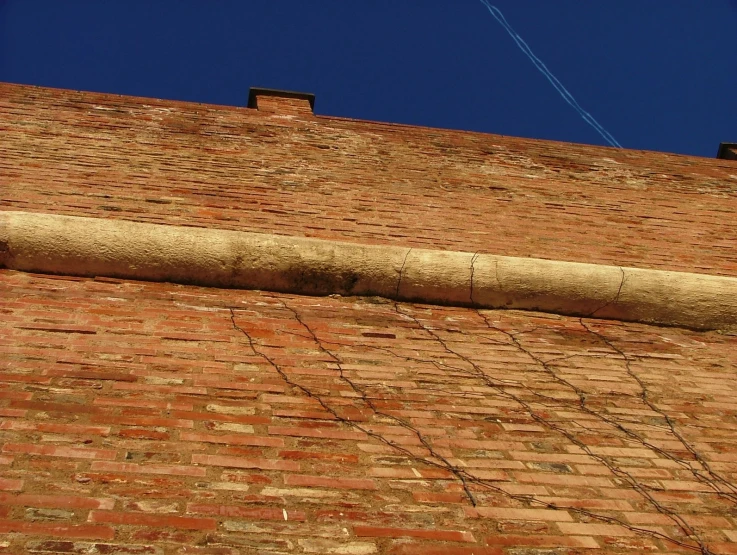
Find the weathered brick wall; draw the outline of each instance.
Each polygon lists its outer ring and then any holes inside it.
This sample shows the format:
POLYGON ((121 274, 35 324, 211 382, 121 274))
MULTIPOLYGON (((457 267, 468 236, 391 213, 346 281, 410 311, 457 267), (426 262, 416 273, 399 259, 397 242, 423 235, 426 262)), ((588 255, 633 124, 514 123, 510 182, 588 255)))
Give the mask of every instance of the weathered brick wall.
POLYGON ((195 553, 199 554, 286 553, 510 555, 564 553, 693 553, 737 553, 736 336, 508 311, 482 311, 397 304, 378 299, 315 298, 159 284, 45 277, 0 270, 0 534, 0 545, 9 553, 195 553))
POLYGON ((291 105, 284 114, 274 113, 273 99, 265 99, 269 112, 246 109, 7 85, 0 86, 0 208, 139 220, 347 240, 701 272, 737 276, 737 229, 733 221, 737 208, 737 165, 730 161, 557 143, 472 133, 301 115, 291 105))
MULTIPOLYGON (((519 555, 574 553, 737 553, 737 337, 729 335, 528 313, 396 304, 380 299, 315 298, 159 284, 37 276, 0 269, 0 550, 9 553, 207 554, 272 553, 519 555)), ((736 229, 731 220, 737 209, 737 164, 722 161, 310 116, 303 101, 264 101, 260 111, 0 84, 0 209, 94 216, 358 241, 737 275, 736 229)))

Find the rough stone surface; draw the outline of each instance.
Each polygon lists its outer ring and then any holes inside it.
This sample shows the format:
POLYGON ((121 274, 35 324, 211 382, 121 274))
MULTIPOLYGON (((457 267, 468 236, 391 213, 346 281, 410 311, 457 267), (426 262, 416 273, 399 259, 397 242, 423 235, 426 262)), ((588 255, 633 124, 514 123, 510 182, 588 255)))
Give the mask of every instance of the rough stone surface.
POLYGON ((0 268, 83 277, 99 276, 314 295, 360 295, 444 305, 537 310, 557 314, 605 318, 702 329, 737 329, 737 278, 682 272, 675 272, 480 254, 352 243, 243 232, 11 211, 0 212, 0 241, 6 248, 0 255, 0 268))

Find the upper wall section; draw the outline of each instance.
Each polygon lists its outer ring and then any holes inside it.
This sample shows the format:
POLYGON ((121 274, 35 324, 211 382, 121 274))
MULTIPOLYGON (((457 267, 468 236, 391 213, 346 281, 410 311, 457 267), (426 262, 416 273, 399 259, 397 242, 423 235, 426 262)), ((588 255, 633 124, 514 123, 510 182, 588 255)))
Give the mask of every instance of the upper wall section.
POLYGON ((314 237, 375 244, 389 244, 737 276, 737 225, 737 162, 514 138, 493 135, 314 116, 307 111, 239 108, 0 84, 0 209, 45 212, 314 237))

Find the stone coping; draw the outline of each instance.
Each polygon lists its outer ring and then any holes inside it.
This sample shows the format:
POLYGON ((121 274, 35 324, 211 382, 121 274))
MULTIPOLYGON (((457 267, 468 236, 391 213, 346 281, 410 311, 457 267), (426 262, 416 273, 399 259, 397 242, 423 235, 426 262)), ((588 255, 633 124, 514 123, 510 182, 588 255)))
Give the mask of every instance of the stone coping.
POLYGON ((3 210, 0 214, 0 267, 23 271, 79 276, 99 276, 180 283, 225 288, 253 289, 310 295, 378 296, 403 301, 485 308, 519 309, 702 329, 725 329, 737 325, 737 278, 691 273, 493 255, 487 254, 372 245, 265 234, 3 210))

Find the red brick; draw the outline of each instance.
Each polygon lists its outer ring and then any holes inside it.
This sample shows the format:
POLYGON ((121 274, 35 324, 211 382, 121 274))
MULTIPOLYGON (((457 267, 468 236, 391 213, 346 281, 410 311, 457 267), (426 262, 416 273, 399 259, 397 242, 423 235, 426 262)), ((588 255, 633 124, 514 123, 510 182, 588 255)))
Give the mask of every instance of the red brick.
POLYGON ((51 378, 34 375, 21 374, 7 373, 0 372, 0 382, 19 383, 47 384, 51 384, 51 378))
POLYGON ((204 514, 234 518, 253 520, 268 520, 285 521, 289 520, 298 521, 305 521, 306 517, 305 513, 301 511, 276 508, 250 508, 241 506, 225 505, 195 504, 192 503, 187 505, 187 512, 191 513, 204 514))
POLYGON ((239 389, 251 391, 265 391, 275 393, 280 393, 284 392, 286 388, 282 385, 278 385, 258 383, 242 382, 231 380, 225 381, 218 378, 194 378, 192 383, 196 386, 200 386, 213 388, 232 389, 239 389))
POLYGON ((400 544, 391 547, 387 552, 392 555, 503 555, 503 550, 495 547, 478 547, 440 546, 428 544, 419 544, 412 543, 408 544, 400 544))
POLYGON ((411 468, 399 468, 376 467, 368 469, 368 476, 385 478, 408 479, 453 479, 454 475, 449 471, 443 469, 411 468))
POLYGON ((147 513, 117 512, 109 511, 94 510, 90 512, 89 521, 96 523, 106 523, 120 525, 124 525, 154 527, 160 527, 164 528, 168 527, 193 530, 215 530, 217 527, 217 520, 210 518, 187 517, 170 515, 158 515, 147 513))
POLYGON ((597 541, 592 537, 582 536, 522 535, 495 535, 487 538, 487 545, 507 547, 507 546, 516 547, 524 546, 537 547, 548 547, 552 548, 561 547, 582 548, 597 549, 601 547, 597 541))
POLYGON ((363 432, 359 432, 338 430, 318 428, 295 427, 275 426, 268 426, 268 434, 303 437, 349 440, 364 440, 368 437, 363 432))
POLYGON ((208 412, 180 411, 172 411, 171 415, 180 418, 185 418, 193 420, 217 421, 249 424, 267 424, 271 422, 270 418, 261 416, 241 415, 233 415, 208 412))
POLYGON ((179 385, 172 386, 166 385, 156 385, 141 383, 121 383, 117 382, 113 384, 113 389, 117 391, 129 391, 152 392, 162 394, 179 394, 183 395, 187 394, 194 395, 203 395, 207 394, 206 388, 202 387, 183 386, 179 385))
POLYGON ((110 427, 106 426, 93 426, 47 422, 15 421, 5 421, 0 423, 0 429, 6 430, 25 431, 38 431, 50 433, 70 434, 93 435, 107 436, 110 431, 110 427))
POLYGON ((207 474, 204 468, 193 466, 183 466, 160 464, 142 464, 115 462, 94 461, 91 465, 90 469, 94 472, 117 472, 143 474, 154 474, 184 476, 203 477, 207 474))
POLYGON ((32 398, 33 394, 29 392, 11 391, 0 391, 0 399, 19 400, 29 400, 32 398))
POLYGON ((354 532, 357 537, 388 537, 392 538, 411 537, 442 541, 472 542, 476 541, 472 533, 464 531, 444 530, 403 529, 399 528, 387 528, 367 526, 359 526, 357 525, 353 527, 354 532))
POLYGON ((280 438, 255 436, 243 434, 223 434, 219 435, 193 432, 180 432, 180 439, 183 441, 195 441, 213 443, 219 443, 235 445, 260 446, 271 447, 284 447, 284 440, 280 438))
POLYGON ((57 369, 59 368, 45 371, 44 375, 55 377, 69 377, 93 380, 107 380, 129 382, 135 382, 137 378, 130 374, 118 372, 119 373, 79 369, 57 369))
POLYGON ((68 525, 48 522, 30 522, 10 520, 0 520, 0 533, 16 533, 67 538, 101 539, 106 540, 113 539, 115 533, 114 529, 108 526, 93 525, 87 524, 70 524, 68 525))
POLYGON ((183 410, 187 411, 192 410, 193 404, 188 402, 173 401, 167 400, 145 399, 132 399, 127 397, 123 398, 105 397, 96 397, 93 401, 93 405, 98 406, 111 406, 130 407, 149 408, 172 409, 183 410))
POLYGON ((116 451, 111 449, 80 448, 61 446, 7 443, 3 446, 2 451, 8 453, 17 453, 46 456, 88 459, 100 459, 113 460, 116 456, 116 451))
POLYGON ((0 407, 0 416, 5 417, 11 417, 15 418, 27 416, 26 415, 28 411, 23 409, 8 408, 6 407, 0 407))
POLYGON ((609 524, 589 523, 571 523, 559 522, 557 525, 564 534, 590 536, 633 536, 634 532, 622 526, 609 524))
POLYGON ((480 507, 465 507, 466 516, 473 517, 489 518, 499 520, 535 520, 559 522, 572 522, 572 518, 568 512, 563 510, 541 509, 525 509, 506 507, 480 507))
POLYGON ((468 501, 468 497, 461 493, 437 493, 413 492, 413 498, 417 501, 423 503, 465 503, 468 501))
POLYGON ((67 495, 13 494, 0 493, 0 504, 33 507, 66 508, 77 509, 112 509, 115 503, 115 499, 110 499, 83 497, 67 495))
POLYGON ((19 479, 15 479, 5 478, 0 477, 0 491, 20 491, 23 486, 23 480, 19 479))
POLYGON ((217 466, 237 468, 252 468, 268 470, 299 471, 300 467, 299 463, 288 461, 261 459, 247 459, 239 457, 234 457, 215 455, 210 455, 194 454, 192 457, 192 464, 201 464, 211 466, 217 466))
POLYGON ((346 478, 322 476, 300 475, 284 475, 284 482, 285 485, 347 489, 376 490, 377 486, 373 480, 356 478, 346 478))
POLYGON ((163 427, 188 428, 193 428, 195 423, 191 420, 175 418, 136 416, 110 415, 101 415, 97 414, 92 416, 91 421, 97 423, 101 423, 115 425, 163 427))
POLYGON ((333 453, 315 452, 286 450, 279 452, 279 457, 281 458, 297 460, 306 460, 311 459, 327 461, 334 461, 350 463, 357 463, 359 459, 357 455, 341 453, 333 453))
POLYGON ((170 439, 170 434, 166 432, 144 429, 131 428, 127 429, 118 430, 117 435, 124 438, 141 439, 164 441, 170 439))

